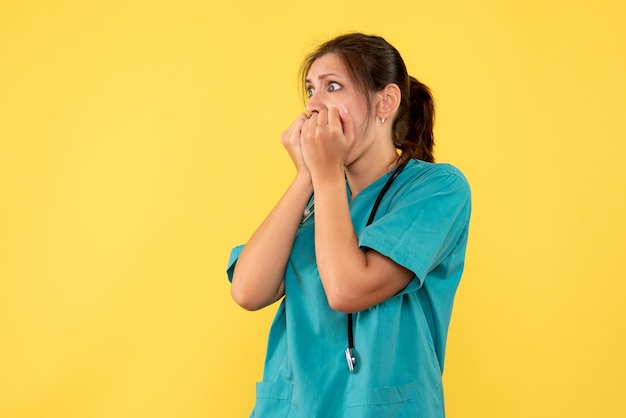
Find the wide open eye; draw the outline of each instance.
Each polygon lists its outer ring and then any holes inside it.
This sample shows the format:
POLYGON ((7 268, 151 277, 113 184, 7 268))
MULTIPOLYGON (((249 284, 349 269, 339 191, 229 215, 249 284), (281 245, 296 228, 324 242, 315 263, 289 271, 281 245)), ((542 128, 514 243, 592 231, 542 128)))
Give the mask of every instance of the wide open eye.
POLYGON ((310 87, 306 87, 306 97, 310 99, 313 95, 315 91, 315 89, 314 88, 309 86, 310 87))
POLYGON ((341 89, 342 87, 342 85, 336 82, 330 82, 328 86, 328 90, 329 92, 333 92, 341 89))

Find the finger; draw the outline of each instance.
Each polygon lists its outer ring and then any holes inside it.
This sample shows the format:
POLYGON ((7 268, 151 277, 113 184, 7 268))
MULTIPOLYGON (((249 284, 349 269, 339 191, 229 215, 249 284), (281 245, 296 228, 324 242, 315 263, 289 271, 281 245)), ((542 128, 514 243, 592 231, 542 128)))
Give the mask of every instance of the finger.
POLYGON ((328 124, 332 127, 337 127, 338 124, 340 128, 342 124, 342 121, 339 113, 340 113, 339 109, 335 107, 331 107, 328 111, 328 124))
POLYGON ((302 113, 295 122, 293 128, 293 137, 299 141, 300 138, 302 134, 302 131, 303 127, 307 120, 306 116, 302 113))
POLYGON ((297 132, 300 132, 304 124, 308 119, 307 115, 305 113, 301 113, 296 120, 294 124, 294 128, 295 128, 297 132))
POLYGON ((306 118, 301 114, 296 118, 292 124, 289 129, 290 132, 295 133, 299 133, 301 129, 302 126, 306 120, 306 118))
POLYGON ((307 119, 305 114, 301 113, 290 125, 281 135, 281 143, 285 144, 291 140, 295 136, 299 136, 301 131, 302 126, 304 122, 307 119))
POLYGON ((304 120, 303 124, 301 128, 301 131, 300 140, 308 138, 309 134, 310 128, 312 125, 312 121, 310 117, 305 120, 304 120))
POLYGON ((328 123, 328 111, 325 109, 321 109, 323 110, 320 110, 317 116, 317 126, 321 126, 329 124, 328 123))
POLYGON ((312 136, 315 132, 318 125, 318 122, 319 116, 317 112, 315 112, 311 114, 311 115, 305 123, 307 127, 307 132, 308 136, 312 136))

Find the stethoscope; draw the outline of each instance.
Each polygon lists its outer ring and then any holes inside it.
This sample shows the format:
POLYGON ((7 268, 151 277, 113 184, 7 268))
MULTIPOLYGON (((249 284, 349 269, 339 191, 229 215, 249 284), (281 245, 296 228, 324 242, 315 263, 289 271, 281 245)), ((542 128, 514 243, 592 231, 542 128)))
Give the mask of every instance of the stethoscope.
MULTIPOLYGON (((367 222, 365 226, 369 226, 373 221, 377 212, 379 206, 384 196, 393 182, 408 163, 409 159, 407 159, 397 166, 379 193, 372 208, 367 222)), ((345 350, 345 356, 349 371, 353 373, 355 369, 356 357, 354 350, 353 314, 349 313, 347 316, 347 332, 348 346, 345 350)), ((302 222, 303 223, 313 215, 314 210, 313 206, 314 200, 312 196, 304 210, 302 222)))
MULTIPOLYGON (((372 208, 367 222, 365 226, 369 226, 373 221, 379 206, 385 194, 393 182, 408 163, 409 159, 406 159, 399 165, 395 169, 379 193, 372 208)), ((348 346, 345 350, 345 356, 348 368, 350 373, 354 373, 356 361, 356 356, 354 352, 353 319, 353 314, 349 313, 347 316, 347 332, 348 346)))

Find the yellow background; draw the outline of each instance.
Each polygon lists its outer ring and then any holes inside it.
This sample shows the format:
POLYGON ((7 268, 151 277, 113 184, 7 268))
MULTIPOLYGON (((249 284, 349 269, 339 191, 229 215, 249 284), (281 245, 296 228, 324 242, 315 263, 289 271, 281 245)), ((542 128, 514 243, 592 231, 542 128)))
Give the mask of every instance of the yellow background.
POLYGON ((626 4, 621 0, 569 1, 521 0, 369 2, 360 0, 305 2, 288 0, 178 1, 1 1, 0 15, 0 418, 244 417, 253 405, 254 383, 261 376, 267 331, 276 307, 255 313, 244 312, 232 302, 224 270, 231 246, 244 242, 286 187, 294 171, 277 138, 301 109, 296 76, 303 55, 326 38, 351 30, 382 34, 402 52, 411 73, 431 87, 439 105, 436 132, 438 160, 452 162, 465 172, 473 187, 474 208, 466 272, 458 293, 450 333, 444 378, 449 418, 626 417, 626 164, 626 4))

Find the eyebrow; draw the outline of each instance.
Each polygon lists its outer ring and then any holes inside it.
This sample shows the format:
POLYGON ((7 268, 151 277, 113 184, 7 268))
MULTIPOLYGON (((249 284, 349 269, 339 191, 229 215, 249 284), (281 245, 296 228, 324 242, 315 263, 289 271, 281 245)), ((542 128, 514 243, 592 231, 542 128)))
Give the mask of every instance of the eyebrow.
MULTIPOLYGON (((326 78, 331 77, 344 78, 339 75, 335 73, 326 73, 321 75, 317 77, 319 78, 317 79, 322 80, 326 78)), ((305 80, 305 82, 310 83, 311 81, 311 79, 307 77, 305 80)))

